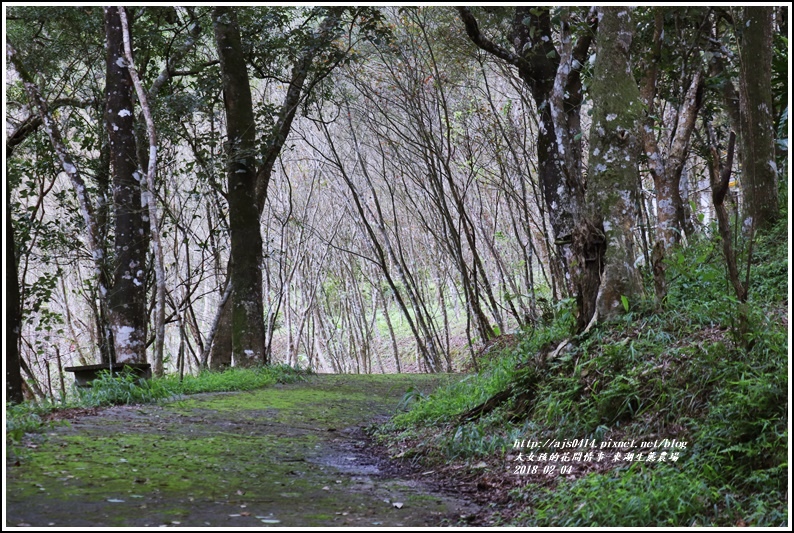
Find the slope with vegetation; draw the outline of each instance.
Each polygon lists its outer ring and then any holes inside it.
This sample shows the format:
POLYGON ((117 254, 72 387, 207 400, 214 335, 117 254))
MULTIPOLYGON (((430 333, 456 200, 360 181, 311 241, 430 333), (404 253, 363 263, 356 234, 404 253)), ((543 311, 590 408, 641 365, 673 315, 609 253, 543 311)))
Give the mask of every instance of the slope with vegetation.
POLYGON ((574 337, 570 333, 574 319, 568 302, 561 303, 552 322, 519 335, 514 345, 489 358, 478 373, 427 396, 411 395, 411 407, 377 432, 394 454, 451 481, 456 489, 467 488, 493 508, 489 524, 532 526, 657 526, 732 525, 779 526, 787 524, 788 353, 788 226, 783 222, 756 240, 750 271, 749 305, 740 306, 726 280, 720 242, 705 238, 675 252, 669 262, 670 291, 661 309, 644 302, 630 302, 627 315, 574 337), (654 450, 656 461, 624 461, 626 452, 647 453, 654 450), (594 451, 593 458, 563 463, 561 454, 594 451), (614 461, 614 451, 600 446, 634 441, 634 449, 619 449, 622 459, 614 461), (679 452, 679 460, 658 462, 660 451, 679 452), (661 448, 662 440, 686 447, 661 448), (655 442, 658 448, 641 448, 642 442, 655 442), (597 452, 607 452, 599 462, 597 452), (546 451, 546 460, 536 458, 546 451))

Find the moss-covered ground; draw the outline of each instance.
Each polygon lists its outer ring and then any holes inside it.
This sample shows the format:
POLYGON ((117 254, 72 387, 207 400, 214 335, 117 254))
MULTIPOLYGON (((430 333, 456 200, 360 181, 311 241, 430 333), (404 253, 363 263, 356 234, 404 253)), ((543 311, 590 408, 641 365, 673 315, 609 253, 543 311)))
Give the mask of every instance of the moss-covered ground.
POLYGON ((408 390, 428 392, 447 377, 417 375, 361 376, 311 376, 308 381, 245 392, 201 394, 159 405, 113 407, 72 421, 68 426, 56 426, 43 435, 27 439, 8 454, 6 481, 6 525, 132 527, 169 525, 189 527, 304 526, 436 526, 453 523, 475 511, 470 505, 438 494, 413 481, 390 477, 372 456, 360 428, 391 416, 408 390))

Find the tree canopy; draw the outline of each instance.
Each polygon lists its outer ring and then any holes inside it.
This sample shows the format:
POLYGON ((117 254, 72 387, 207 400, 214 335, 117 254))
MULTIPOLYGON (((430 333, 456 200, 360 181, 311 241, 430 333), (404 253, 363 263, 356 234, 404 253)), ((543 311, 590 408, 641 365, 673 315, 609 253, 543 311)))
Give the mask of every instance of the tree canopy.
POLYGON ((52 385, 65 366, 101 362, 152 362, 157 374, 280 362, 334 372, 451 371, 477 362, 478 349, 501 335, 535 326, 564 311, 574 318, 571 335, 642 305, 664 307, 671 256, 701 237, 723 239, 728 276, 741 302, 747 301, 747 267, 756 235, 773 226, 787 197, 788 11, 781 7, 533 7, 141 6, 124 8, 11 6, 7 8, 6 266, 10 289, 7 376, 10 398, 20 400, 23 381, 39 395, 58 396, 52 385))

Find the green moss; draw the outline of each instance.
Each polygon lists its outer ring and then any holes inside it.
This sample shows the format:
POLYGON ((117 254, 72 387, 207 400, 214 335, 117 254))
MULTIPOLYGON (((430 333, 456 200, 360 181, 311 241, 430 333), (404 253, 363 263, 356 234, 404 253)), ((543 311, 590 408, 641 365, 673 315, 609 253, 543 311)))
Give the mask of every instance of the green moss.
POLYGON ((246 527, 269 525, 341 525, 370 526, 374 523, 433 525, 436 513, 449 507, 423 500, 420 490, 384 480, 362 482, 342 468, 353 451, 348 451, 350 437, 345 428, 372 421, 374 416, 391 414, 405 390, 411 386, 427 389, 439 380, 433 376, 374 377, 370 376, 316 376, 309 382, 241 393, 203 395, 161 406, 118 407, 47 434, 46 440, 26 449, 19 466, 9 467, 7 480, 8 523, 26 522, 32 525, 141 526, 163 525, 246 527), (401 501, 414 509, 410 515, 391 506, 388 501, 401 501), (422 505, 434 512, 422 511, 422 505))

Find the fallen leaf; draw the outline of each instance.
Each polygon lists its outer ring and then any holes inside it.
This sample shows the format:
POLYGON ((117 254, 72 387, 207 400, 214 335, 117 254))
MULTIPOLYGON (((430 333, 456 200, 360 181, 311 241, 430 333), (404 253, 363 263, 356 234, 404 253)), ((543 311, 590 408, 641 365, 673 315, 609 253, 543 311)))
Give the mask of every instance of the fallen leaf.
POLYGON ((489 465, 483 461, 481 461, 472 467, 472 468, 477 469, 485 468, 489 465))
POLYGON ((394 508, 400 509, 402 508, 404 504, 401 502, 395 502, 392 504, 394 508))
POLYGON ((111 503, 124 503, 124 500, 111 498, 111 499, 106 500, 111 503))

